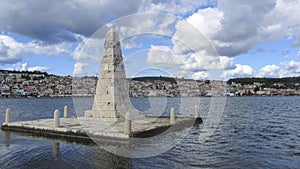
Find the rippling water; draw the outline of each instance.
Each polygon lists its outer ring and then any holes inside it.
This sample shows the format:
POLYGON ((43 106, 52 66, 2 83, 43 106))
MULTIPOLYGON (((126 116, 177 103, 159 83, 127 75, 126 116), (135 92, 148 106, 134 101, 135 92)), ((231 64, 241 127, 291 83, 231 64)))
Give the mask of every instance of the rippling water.
MULTIPOLYGON (((178 144, 170 150, 164 153, 154 157, 137 159, 133 159, 117 156, 103 150, 96 145, 91 143, 74 143, 61 140, 49 139, 39 137, 35 137, 25 134, 0 131, 0 168, 115 168, 299 168, 300 164, 300 97, 234 97, 226 99, 226 106, 219 125, 211 137, 204 142, 199 141, 202 126, 189 130, 189 134, 178 144)), ((92 98, 81 98, 81 100, 74 100, 75 104, 75 109, 71 98, 64 98, 60 99, 0 99, 0 121, 3 122, 6 107, 12 107, 12 121, 30 120, 44 118, 52 118, 54 109, 58 109, 63 112, 63 105, 69 105, 71 116, 76 116, 75 110, 82 113, 82 109, 90 108, 92 103, 92 98)), ((164 99, 156 98, 152 100, 144 99, 132 99, 133 105, 141 111, 147 112, 159 104, 165 102, 166 107, 163 107, 163 114, 167 115, 170 107, 174 107, 178 110, 181 104, 192 106, 199 101, 200 111, 205 121, 206 114, 209 108, 210 98, 185 98, 182 100, 174 98, 170 99, 164 99)), ((192 114, 194 108, 190 108, 190 112, 183 112, 186 114, 192 114)))

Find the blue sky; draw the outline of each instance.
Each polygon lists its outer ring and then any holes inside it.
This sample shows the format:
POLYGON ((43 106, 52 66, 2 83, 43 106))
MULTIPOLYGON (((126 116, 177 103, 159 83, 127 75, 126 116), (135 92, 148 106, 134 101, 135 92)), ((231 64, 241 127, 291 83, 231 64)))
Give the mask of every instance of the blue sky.
POLYGON ((251 1, 229 0, 211 0, 207 1, 181 0, 168 1, 158 0, 130 0, 125 2, 120 0, 101 1, 95 0, 64 0, 42 1, 38 3, 33 0, 22 1, 18 0, 5 0, 0 3, 0 69, 19 70, 38 70, 60 75, 95 75, 101 58, 103 47, 103 39, 107 30, 112 27, 119 33, 125 61, 127 76, 166 75, 197 79, 227 79, 237 77, 275 77, 300 76, 300 1, 282 0, 251 1), (214 75, 213 71, 219 71, 218 75, 214 75), (96 49, 97 53, 90 52, 96 49))

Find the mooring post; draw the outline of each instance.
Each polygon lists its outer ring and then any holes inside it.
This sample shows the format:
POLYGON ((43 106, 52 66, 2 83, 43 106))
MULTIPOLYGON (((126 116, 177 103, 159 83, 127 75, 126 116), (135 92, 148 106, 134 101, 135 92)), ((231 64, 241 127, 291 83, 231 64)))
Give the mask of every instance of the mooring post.
POLYGON ((64 106, 64 118, 68 118, 68 106, 64 106))
POLYGON ((11 109, 9 108, 6 109, 5 123, 6 124, 10 123, 11 121, 11 109))
POLYGON ((58 128, 60 125, 59 112, 59 110, 55 110, 54 113, 54 128, 58 128))
POLYGON ((202 118, 200 116, 198 105, 195 105, 194 113, 195 117, 195 121, 193 126, 197 127, 198 125, 202 123, 202 118))
POLYGON ((198 105, 195 105, 194 114, 196 119, 200 117, 199 112, 198 105))
POLYGON ((124 129, 124 134, 129 134, 133 131, 132 130, 131 126, 132 128, 131 123, 131 115, 128 111, 125 115, 125 121, 124 126, 125 124, 124 129))
POLYGON ((175 122, 175 109, 172 107, 170 111, 170 124, 174 124, 175 122))

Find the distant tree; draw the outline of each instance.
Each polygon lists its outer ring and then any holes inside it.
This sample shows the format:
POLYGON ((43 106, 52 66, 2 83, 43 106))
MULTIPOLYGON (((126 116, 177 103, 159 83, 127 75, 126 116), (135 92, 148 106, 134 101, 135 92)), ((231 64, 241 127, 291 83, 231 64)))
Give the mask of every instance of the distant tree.
POLYGON ((259 87, 257 85, 254 89, 254 93, 255 92, 259 91, 259 87))
POLYGON ((241 78, 229 79, 227 82, 227 84, 232 84, 232 82, 239 83, 243 84, 242 85, 248 84, 252 84, 256 82, 257 82, 265 84, 264 88, 265 87, 274 87, 274 83, 281 83, 285 85, 284 89, 285 88, 292 88, 296 87, 293 85, 296 83, 300 83, 300 76, 298 77, 293 77, 275 78, 255 78, 257 77, 249 78, 241 78))

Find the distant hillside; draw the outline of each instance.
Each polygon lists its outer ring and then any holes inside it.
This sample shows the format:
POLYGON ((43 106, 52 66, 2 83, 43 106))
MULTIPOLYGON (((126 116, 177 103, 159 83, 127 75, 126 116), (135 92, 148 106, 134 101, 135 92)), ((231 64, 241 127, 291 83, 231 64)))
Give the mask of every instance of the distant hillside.
POLYGON ((152 82, 156 80, 159 80, 168 82, 172 83, 176 83, 176 79, 174 78, 169 77, 165 77, 159 76, 161 77, 142 77, 128 78, 131 80, 139 81, 148 82, 152 82))
MULTIPOLYGON (((272 85, 280 83, 285 85, 285 87, 289 87, 293 88, 294 87, 296 83, 300 83, 300 76, 298 77, 294 77, 274 78, 259 78, 255 77, 249 78, 239 78, 229 79, 226 84, 232 84, 232 82, 239 83, 243 85, 248 84, 252 84, 256 82, 263 83, 265 87, 275 87, 272 85)), ((157 80, 165 81, 166 82, 175 83, 179 81, 193 81, 193 79, 174 78, 170 77, 154 76, 150 76, 148 77, 141 77, 129 78, 127 79, 138 81, 149 82, 153 82, 157 80)), ((0 70, 0 73, 5 74, 12 73, 16 73, 16 74, 20 73, 33 74, 42 74, 46 76, 57 76, 59 75, 48 74, 47 72, 35 71, 25 71, 7 70, 0 70)), ((205 80, 205 83, 209 83, 209 80, 205 80)), ((198 82, 203 80, 195 80, 198 81, 198 82)))
MULTIPOLYGON (((177 78, 169 77, 158 76, 160 77, 156 76, 150 76, 148 77, 141 77, 129 78, 127 79, 132 80, 146 82, 153 82, 157 80, 173 83, 176 83, 180 81, 196 81, 192 79, 177 78)), ((198 82, 203 80, 196 80, 198 82)))
POLYGON ((296 83, 300 83, 300 76, 298 77, 293 77, 275 78, 258 78, 252 77, 254 78, 239 78, 231 79, 227 81, 228 84, 232 84, 232 82, 239 83, 241 83, 243 85, 248 84, 252 84, 256 82, 263 83, 264 83, 266 87, 270 87, 277 83, 285 84, 286 87, 293 87, 296 83))

